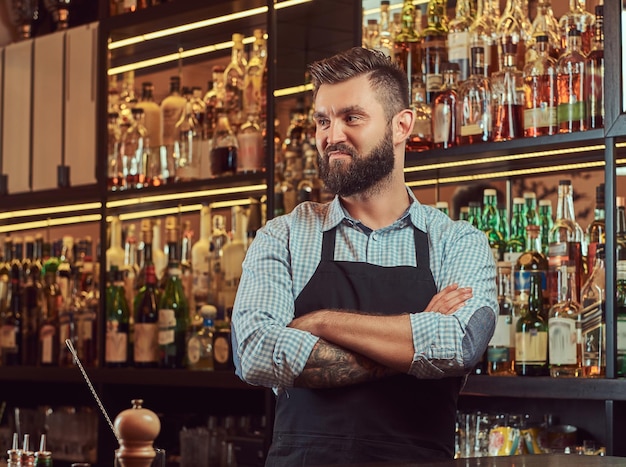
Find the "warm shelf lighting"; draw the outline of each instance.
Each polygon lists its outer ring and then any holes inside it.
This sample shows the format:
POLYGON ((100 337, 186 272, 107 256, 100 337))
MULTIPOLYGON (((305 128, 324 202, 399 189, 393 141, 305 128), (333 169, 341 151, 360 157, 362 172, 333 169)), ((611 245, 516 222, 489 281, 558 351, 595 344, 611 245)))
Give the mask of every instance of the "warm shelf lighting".
POLYGON ((0 220, 11 219, 18 217, 38 216, 81 211, 93 210, 100 209, 102 205, 100 202, 95 202, 91 203, 86 203, 69 205, 65 205, 32 209, 27 209, 0 213, 0 220))
MULTIPOLYGON (((380 7, 374 7, 376 8, 371 8, 364 10, 363 15, 364 17, 372 15, 380 15, 380 7)), ((403 6, 403 3, 395 3, 389 5, 389 11, 391 12, 395 10, 401 10, 403 6)), ((428 0, 414 0, 412 5, 420 5, 428 3, 428 0)))
POLYGON ((274 97, 283 97, 288 95, 297 94, 313 90, 313 86, 312 83, 310 83, 297 86, 286 88, 274 90, 274 97))
MULTIPOLYGON (((183 33, 194 30, 208 27, 249 17, 267 13, 268 6, 261 7, 221 16, 190 23, 178 26, 155 31, 148 33, 128 38, 115 41, 111 41, 108 45, 108 49, 111 50, 155 39, 183 33)), ((282 2, 276 3, 274 7, 276 10, 295 6, 313 1, 314 0, 288 0, 282 2)))
MULTIPOLYGON (((121 221, 127 221, 151 217, 160 217, 170 215, 175 215, 184 213, 199 212, 203 206, 202 204, 193 204, 189 205, 182 205, 175 207, 149 210, 130 213, 123 213, 118 216, 121 221)), ((250 198, 246 198, 210 203, 209 206, 214 209, 226 208, 236 206, 245 206, 250 204, 250 198)), ((112 216, 107 216, 106 221, 110 222, 112 216)))
POLYGON ((190 192, 175 193, 163 195, 143 196, 106 202, 106 208, 114 208, 166 201, 189 199, 200 198, 204 197, 208 198, 221 195, 240 194, 266 190, 267 184, 258 184, 239 187, 222 188, 218 189, 202 190, 190 192))
POLYGON ((38 221, 33 221, 13 224, 0 226, 0 233, 6 233, 15 231, 19 231, 35 229, 39 229, 57 226, 61 226, 75 224, 80 224, 90 222, 99 222, 102 217, 100 214, 94 214, 90 215, 83 215, 58 218, 54 218, 38 221))

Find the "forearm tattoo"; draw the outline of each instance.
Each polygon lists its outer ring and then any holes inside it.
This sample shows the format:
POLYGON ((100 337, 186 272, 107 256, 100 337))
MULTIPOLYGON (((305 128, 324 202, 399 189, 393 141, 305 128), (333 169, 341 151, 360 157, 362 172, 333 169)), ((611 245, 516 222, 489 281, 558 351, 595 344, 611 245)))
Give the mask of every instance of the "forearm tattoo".
POLYGON ((314 347, 303 371, 294 382, 295 387, 322 388, 337 387, 381 379, 397 372, 357 353, 352 352, 321 339, 314 347))

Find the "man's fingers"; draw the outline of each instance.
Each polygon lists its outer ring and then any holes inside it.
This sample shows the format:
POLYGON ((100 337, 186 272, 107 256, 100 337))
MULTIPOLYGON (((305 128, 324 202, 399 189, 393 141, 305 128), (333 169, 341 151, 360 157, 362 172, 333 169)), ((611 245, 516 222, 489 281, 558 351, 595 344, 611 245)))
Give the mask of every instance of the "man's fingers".
POLYGON ((440 291, 433 297, 424 311, 429 312, 433 311, 445 314, 450 314, 462 307, 468 299, 472 297, 472 290, 468 287, 459 289, 458 284, 451 284, 440 291))

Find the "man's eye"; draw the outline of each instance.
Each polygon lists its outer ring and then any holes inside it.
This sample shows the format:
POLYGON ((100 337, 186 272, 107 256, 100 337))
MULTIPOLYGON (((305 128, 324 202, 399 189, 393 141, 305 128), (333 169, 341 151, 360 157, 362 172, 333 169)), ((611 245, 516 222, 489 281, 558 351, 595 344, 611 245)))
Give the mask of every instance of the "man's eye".
POLYGON ((356 115, 348 115, 346 118, 346 122, 350 123, 354 123, 360 120, 360 117, 356 115))
POLYGON ((329 120, 324 118, 319 118, 316 120, 316 124, 321 127, 327 127, 329 124, 329 120))

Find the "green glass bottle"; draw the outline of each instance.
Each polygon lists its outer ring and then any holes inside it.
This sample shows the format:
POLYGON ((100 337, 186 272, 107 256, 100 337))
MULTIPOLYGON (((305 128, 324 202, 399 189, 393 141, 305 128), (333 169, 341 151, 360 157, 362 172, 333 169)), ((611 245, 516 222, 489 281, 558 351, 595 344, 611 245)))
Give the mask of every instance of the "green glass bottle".
POLYGON ((497 206, 497 193, 495 189, 485 189, 483 197, 483 208, 481 218, 481 229, 486 233, 488 240, 496 261, 500 260, 501 253, 504 249, 504 238, 499 229, 500 223, 500 217, 497 206))
POLYGON ((119 270, 117 266, 111 266, 111 284, 107 287, 106 296, 106 327, 105 350, 105 365, 108 367, 124 367, 128 365, 129 361, 129 342, 130 320, 130 311, 126 297, 124 286, 123 272, 119 270))
POLYGON ((543 254, 547 256, 549 251, 549 234, 554 224, 554 221, 552 213, 552 201, 545 199, 539 201, 539 220, 541 243, 541 250, 543 254))
POLYGON ((520 197, 515 197, 513 200, 512 214, 510 224, 510 234, 505 249, 505 261, 515 264, 520 255, 524 252, 524 248, 526 244, 526 220, 524 214, 524 199, 520 197))
POLYGON ((189 323, 189 311, 188 302, 184 292, 181 277, 181 270, 178 247, 178 229, 174 218, 169 218, 166 223, 168 250, 168 275, 163 294, 160 301, 158 322, 159 330, 158 336, 160 359, 160 366, 164 368, 184 368, 186 355, 186 336, 189 323))
POLYGON ((617 263, 617 285, 616 283, 617 295, 616 309, 617 313, 617 375, 622 377, 626 376, 626 261, 618 260, 617 263))
POLYGON ((545 376, 549 375, 548 366, 548 327, 541 315, 543 308, 542 279, 540 274, 535 271, 530 274, 530 291, 527 306, 521 308, 521 314, 516 324, 515 345, 515 371, 518 376, 545 376))

